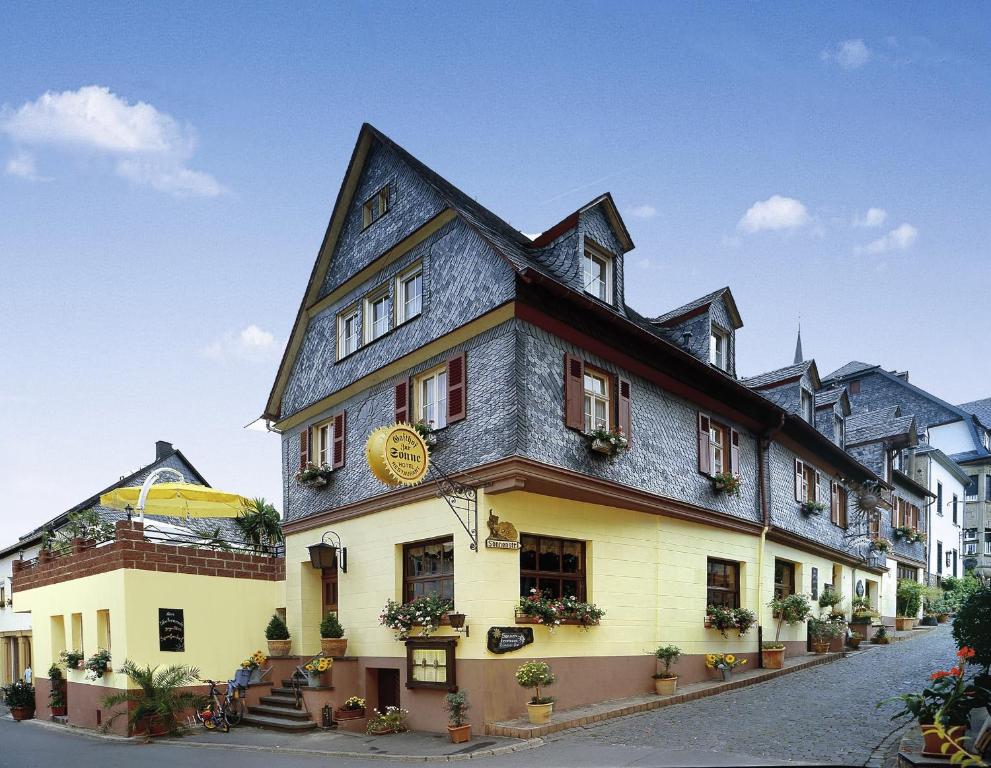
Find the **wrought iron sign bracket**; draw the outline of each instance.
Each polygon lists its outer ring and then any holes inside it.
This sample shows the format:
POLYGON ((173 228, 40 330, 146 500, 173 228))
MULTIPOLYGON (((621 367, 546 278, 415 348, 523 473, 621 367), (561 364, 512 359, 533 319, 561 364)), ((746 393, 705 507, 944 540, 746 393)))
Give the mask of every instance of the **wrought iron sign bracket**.
POLYGON ((453 478, 443 471, 435 459, 431 458, 430 471, 435 472, 437 476, 436 480, 437 496, 444 499, 470 538, 470 548, 477 553, 479 548, 477 489, 453 478))

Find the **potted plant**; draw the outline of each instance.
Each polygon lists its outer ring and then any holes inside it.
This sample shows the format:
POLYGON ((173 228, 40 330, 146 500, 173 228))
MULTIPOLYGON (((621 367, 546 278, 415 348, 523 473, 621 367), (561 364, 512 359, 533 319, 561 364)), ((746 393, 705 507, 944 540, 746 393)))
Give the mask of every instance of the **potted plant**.
POLYGON ((826 508, 824 503, 810 499, 805 501, 800 504, 800 509, 802 513, 809 515, 815 515, 822 514, 826 508))
POLYGON ((783 667, 785 648, 784 644, 780 642, 780 635, 784 624, 793 625, 806 621, 810 615, 812 610, 811 605, 806 597, 800 594, 793 594, 773 600, 768 604, 777 620, 777 625, 774 641, 763 643, 761 649, 763 667, 771 669, 779 669, 783 667))
POLYGON ((111 659, 111 655, 109 651, 105 649, 100 649, 95 654, 85 661, 84 666, 86 671, 85 676, 86 680, 95 681, 100 680, 110 669, 111 659))
POLYGON ((80 668, 81 664, 85 657, 82 651, 76 650, 63 650, 60 654, 60 662, 65 665, 67 669, 76 669, 80 668))
POLYGON ((287 626, 284 620, 275 613, 266 628, 265 633, 269 651, 269 657, 284 657, 289 655, 291 648, 291 637, 287 626))
POLYGON ((35 711, 35 690, 31 685, 23 681, 16 681, 9 686, 0 688, 3 692, 4 702, 9 709, 12 717, 15 721, 19 721, 33 718, 35 711))
POLYGON ((421 419, 412 425, 428 447, 432 447, 436 445, 437 441, 437 435, 432 426, 433 420, 428 421, 421 419))
POLYGON ((240 669, 248 671, 248 678, 243 684, 244 686, 262 682, 262 675, 261 666, 267 662, 267 657, 259 650, 240 663, 240 669))
POLYGON ((831 640, 840 635, 843 631, 843 624, 825 618, 813 617, 808 620, 808 633, 810 638, 813 651, 816 654, 823 654, 828 652, 831 640))
POLYGON ((304 670, 307 676, 307 685, 311 687, 319 687, 323 685, 325 673, 332 668, 332 659, 319 654, 304 665, 304 670))
POLYGON ((740 608, 730 609, 723 606, 710 605, 707 609, 706 620, 706 626, 719 630, 723 637, 727 637, 726 630, 735 628, 742 637, 756 622, 756 614, 751 610, 740 608))
POLYGON ((590 431, 587 436, 591 441, 590 447, 593 451, 610 456, 614 456, 620 453, 625 452, 628 448, 628 441, 621 428, 615 431, 598 428, 590 431))
POLYGON ((52 664, 48 671, 50 684, 49 703, 51 714, 54 717, 65 716, 67 711, 66 700, 66 682, 61 669, 57 664, 52 664))
POLYGON ((390 706, 383 712, 373 708, 374 715, 367 724, 366 731, 369 735, 381 735, 406 732, 408 729, 405 722, 409 713, 405 710, 394 706, 390 706))
POLYGON ((671 695, 676 692, 678 677, 670 673, 670 667, 672 663, 676 662, 682 653, 681 649, 673 645, 659 646, 653 653, 656 659, 663 664, 663 671, 653 675, 655 691, 658 695, 671 695))
POLYGON ((393 630, 397 640, 405 640, 414 627, 421 626, 421 636, 427 637, 439 627, 442 620, 453 607, 452 601, 433 595, 417 598, 408 603, 404 603, 388 600, 379 617, 379 623, 393 630))
POLYGON ((851 631, 847 639, 847 643, 851 648, 855 649, 859 648, 861 642, 862 642, 865 636, 860 633, 855 631, 851 631))
POLYGON ((205 707, 206 697, 190 688, 199 682, 199 670, 195 667, 184 665, 172 665, 167 667, 149 666, 141 667, 126 659, 120 670, 135 687, 120 691, 104 698, 101 706, 107 710, 125 703, 126 708, 117 712, 103 725, 106 731, 122 716, 127 716, 130 733, 143 733, 149 737, 165 735, 176 735, 179 731, 180 716, 189 711, 197 711, 205 707))
POLYGON ((540 689, 554 683, 556 679, 547 663, 540 661, 531 661, 523 664, 518 668, 515 674, 517 682, 526 689, 535 689, 535 694, 527 704, 528 717, 531 724, 546 724, 549 720, 552 712, 554 699, 550 697, 543 697, 540 689))
POLYGON ((920 609, 925 588, 921 583, 908 579, 902 579, 897 582, 896 599, 896 629, 900 631, 911 630, 913 627, 920 609))
POLYGON ((316 465, 309 462, 306 466, 297 471, 295 478, 299 484, 305 487, 318 488, 325 486, 332 476, 333 469, 329 464, 316 465))
POLYGON ((891 551, 892 545, 889 539, 882 537, 872 540, 870 547, 872 551, 885 554, 891 551))
POLYGON ((722 494, 736 496, 740 496, 741 482, 740 477, 730 472, 720 472, 712 477, 713 490, 717 495, 722 494))
POLYGON ((467 692, 459 691, 446 694, 444 701, 448 714, 449 722, 447 728, 451 742, 456 744, 468 742, 471 737, 471 727, 466 714, 470 707, 467 692))
POLYGON ((345 656, 348 642, 344 635, 344 630, 336 613, 332 611, 325 615, 320 625, 321 643, 321 651, 324 656, 337 658, 345 656))
POLYGON ((861 597, 855 597, 851 602, 852 614, 850 625, 851 630, 858 632, 862 635, 866 636, 868 628, 875 617, 880 615, 872 609, 868 600, 861 597))
POLYGON ((723 681, 727 682, 731 680, 733 670, 738 667, 746 664, 746 659, 739 659, 733 654, 710 653, 705 655, 706 665, 709 669, 718 670, 720 673, 723 681))
POLYGON ((577 625, 583 630, 587 631, 589 627, 598 625, 606 612, 592 603, 583 602, 572 596, 557 598, 546 597, 539 594, 536 589, 531 589, 529 595, 520 599, 516 609, 517 622, 522 618, 533 619, 539 624, 546 626, 551 632, 565 621, 577 625))
POLYGON ((958 663, 949 670, 933 672, 929 683, 921 693, 903 694, 881 702, 877 706, 893 701, 900 701, 904 709, 893 716, 892 720, 908 716, 918 722, 924 739, 923 756, 953 759, 962 750, 961 739, 966 731, 971 710, 984 706, 991 692, 983 688, 972 678, 968 680, 964 673, 964 664, 973 658, 974 651, 966 646, 957 651, 958 663))
POLYGON ((871 638, 871 644, 890 644, 890 638, 887 633, 887 629, 882 623, 871 638))
POLYGON ((345 700, 344 704, 339 708, 335 709, 334 716, 334 720, 346 720, 361 719, 365 717, 365 699, 356 696, 352 696, 345 700))

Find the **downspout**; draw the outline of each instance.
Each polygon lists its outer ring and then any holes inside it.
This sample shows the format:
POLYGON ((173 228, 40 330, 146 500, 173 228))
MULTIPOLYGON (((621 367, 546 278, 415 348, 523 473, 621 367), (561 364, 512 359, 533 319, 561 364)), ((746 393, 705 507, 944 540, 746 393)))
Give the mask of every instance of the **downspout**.
POLYGON ((765 453, 769 448, 775 434, 784 426, 785 414, 781 412, 777 426, 769 429, 763 434, 757 436, 757 448, 758 496, 760 507, 762 527, 759 539, 757 593, 757 601, 756 612, 758 619, 758 666, 763 669, 763 659, 761 651, 763 640, 763 627, 761 621, 763 602, 763 581, 766 540, 766 536, 770 527, 770 515, 765 478, 765 453))

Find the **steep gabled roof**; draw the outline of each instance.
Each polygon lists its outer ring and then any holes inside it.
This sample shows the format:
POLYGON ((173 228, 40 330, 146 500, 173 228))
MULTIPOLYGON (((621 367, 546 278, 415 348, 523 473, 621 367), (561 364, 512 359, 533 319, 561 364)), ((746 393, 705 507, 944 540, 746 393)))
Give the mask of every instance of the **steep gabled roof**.
POLYGON ((613 229, 620 241, 625 252, 631 250, 635 247, 627 228, 610 193, 607 192, 598 196, 580 207, 554 225, 535 237, 529 243, 530 249, 539 249, 551 243, 563 234, 577 226, 581 214, 596 207, 601 205, 613 229))
POLYGON ((880 441, 891 441, 895 438, 902 438, 910 445, 914 445, 917 440, 915 417, 911 415, 903 416, 899 406, 895 405, 876 410, 856 413, 846 418, 846 445, 851 446, 880 441))
POLYGON ((856 374, 868 371, 879 367, 880 366, 865 363, 858 361, 851 361, 822 378, 824 382, 831 382, 856 374))
POLYGON ((649 321, 661 327, 670 327, 685 319, 701 313, 719 299, 723 299, 729 313, 735 329, 743 328, 743 322, 729 287, 723 287, 677 308, 669 311, 649 321))
POLYGON ((845 387, 835 387, 830 389, 821 390, 815 393, 815 409, 833 407, 838 402, 842 403, 842 410, 845 415, 849 415, 851 410, 848 393, 845 387))
POLYGON ((985 399, 968 402, 958 406, 963 410, 974 415, 985 428, 991 430, 991 398, 985 398, 985 399))
POLYGON ((806 373, 811 371, 814 387, 818 389, 820 382, 816 365, 814 360, 807 360, 800 363, 774 370, 747 378, 741 379, 742 384, 752 389, 764 389, 801 379, 806 373))

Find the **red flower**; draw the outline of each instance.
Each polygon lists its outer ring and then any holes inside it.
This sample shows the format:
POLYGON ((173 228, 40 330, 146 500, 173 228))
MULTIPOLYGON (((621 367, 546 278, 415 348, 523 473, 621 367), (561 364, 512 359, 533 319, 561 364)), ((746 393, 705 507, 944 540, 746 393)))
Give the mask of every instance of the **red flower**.
POLYGON ((950 671, 937 671, 931 674, 931 680, 934 681, 950 676, 954 674, 952 670, 950 671))
POLYGON ((974 658, 975 654, 974 649, 964 646, 956 653, 957 657, 961 659, 968 660, 974 658))

